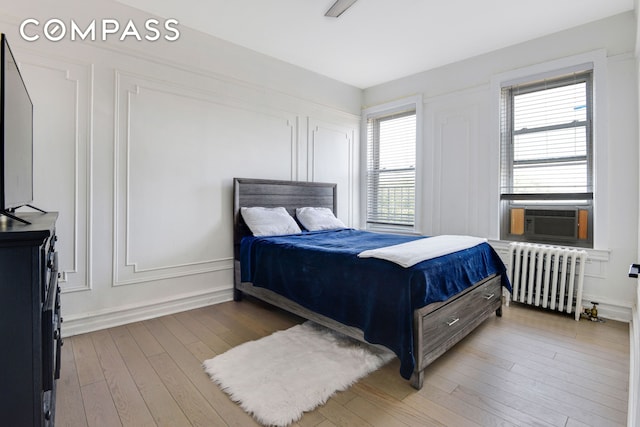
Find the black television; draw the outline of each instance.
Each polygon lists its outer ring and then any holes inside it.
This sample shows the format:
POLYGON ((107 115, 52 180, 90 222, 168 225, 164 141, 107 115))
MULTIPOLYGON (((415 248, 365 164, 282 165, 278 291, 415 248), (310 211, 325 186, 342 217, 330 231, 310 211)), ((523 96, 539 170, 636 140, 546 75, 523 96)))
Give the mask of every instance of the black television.
POLYGON ((31 206, 33 199, 33 105, 17 64, 9 46, 5 34, 0 34, 0 173, 0 214, 21 222, 29 223, 15 215, 15 210, 23 206, 31 206))

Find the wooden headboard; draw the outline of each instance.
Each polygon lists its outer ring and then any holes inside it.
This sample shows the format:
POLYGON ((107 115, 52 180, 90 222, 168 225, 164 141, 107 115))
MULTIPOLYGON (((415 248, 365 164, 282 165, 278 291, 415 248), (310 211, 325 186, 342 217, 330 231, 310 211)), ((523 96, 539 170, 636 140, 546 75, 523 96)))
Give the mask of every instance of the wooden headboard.
POLYGON ((284 207, 294 217, 296 208, 305 207, 326 207, 330 209, 337 215, 337 184, 326 183, 239 178, 234 178, 233 220, 234 224, 234 259, 239 260, 239 247, 241 239, 252 234, 244 222, 240 213, 240 207, 284 207))

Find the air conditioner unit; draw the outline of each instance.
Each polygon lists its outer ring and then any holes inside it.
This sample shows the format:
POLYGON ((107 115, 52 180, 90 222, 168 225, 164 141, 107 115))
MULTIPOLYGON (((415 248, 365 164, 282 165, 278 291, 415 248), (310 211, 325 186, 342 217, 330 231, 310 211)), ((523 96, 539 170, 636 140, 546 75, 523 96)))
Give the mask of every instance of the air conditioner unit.
POLYGON ((578 238, 578 230, 579 216, 578 209, 530 208, 524 208, 524 234, 527 238, 541 240, 568 242, 575 242, 578 238))

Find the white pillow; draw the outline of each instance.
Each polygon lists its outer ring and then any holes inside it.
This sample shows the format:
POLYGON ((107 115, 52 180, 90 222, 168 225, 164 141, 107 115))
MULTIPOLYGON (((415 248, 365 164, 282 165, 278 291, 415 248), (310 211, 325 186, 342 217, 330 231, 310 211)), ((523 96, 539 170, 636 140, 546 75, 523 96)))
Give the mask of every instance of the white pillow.
POLYGON ((305 207, 296 209, 296 216, 299 222, 309 231, 338 229, 341 228, 346 228, 345 224, 340 219, 336 218, 331 209, 323 207, 305 207))
POLYGON ((284 207, 273 208, 257 207, 242 207, 241 210, 242 217, 254 236, 266 236, 292 234, 301 233, 301 229, 284 207))

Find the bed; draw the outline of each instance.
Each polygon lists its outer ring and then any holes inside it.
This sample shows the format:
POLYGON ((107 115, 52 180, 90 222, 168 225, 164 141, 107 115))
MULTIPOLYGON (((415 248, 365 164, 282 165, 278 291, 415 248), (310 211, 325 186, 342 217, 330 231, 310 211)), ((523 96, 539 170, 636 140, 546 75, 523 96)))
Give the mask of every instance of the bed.
POLYGON ((494 313, 501 317, 503 288, 510 289, 504 266, 491 246, 485 243, 405 268, 391 262, 372 258, 361 258, 363 249, 388 246, 424 237, 418 236, 389 235, 350 229, 325 230, 280 236, 255 237, 241 215, 241 209, 254 207, 283 208, 295 219, 296 208, 310 207, 325 208, 337 213, 337 188, 336 184, 236 178, 234 182, 233 218, 234 222, 234 300, 239 301, 247 294, 360 340, 391 349, 400 359, 400 373, 416 389, 422 388, 425 368, 494 313), (430 284, 443 282, 441 288, 430 284))

